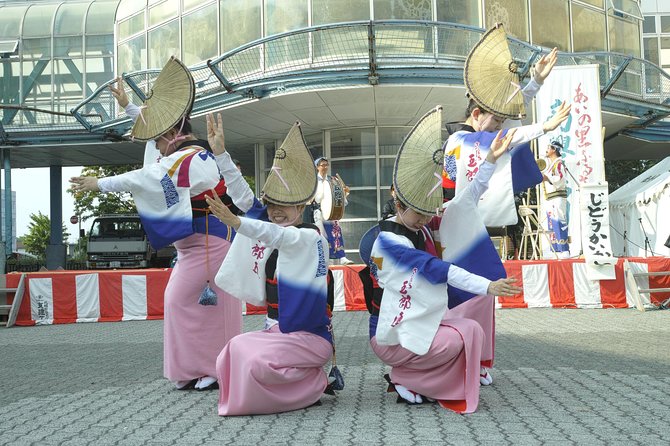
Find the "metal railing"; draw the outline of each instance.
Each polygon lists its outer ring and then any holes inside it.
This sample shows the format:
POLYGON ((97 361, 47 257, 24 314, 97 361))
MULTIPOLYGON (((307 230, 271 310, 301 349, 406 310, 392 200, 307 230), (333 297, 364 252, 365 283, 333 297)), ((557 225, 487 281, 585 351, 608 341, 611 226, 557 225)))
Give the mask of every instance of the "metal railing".
MULTIPOLYGON (((196 96, 192 115, 197 116, 215 109, 281 92, 351 85, 391 83, 435 83, 461 85, 464 59, 485 30, 458 24, 422 21, 359 21, 306 28, 271 36, 248 43, 207 62, 190 67, 196 86, 196 96)), ((641 59, 614 53, 595 52, 591 53, 559 53, 559 65, 598 64, 603 96, 612 101, 623 103, 627 111, 641 115, 652 109, 657 117, 670 115, 670 76, 657 66, 641 59)), ((119 109, 107 86, 115 80, 110 80, 72 110, 72 114, 83 127, 92 132, 112 131, 121 133, 129 128, 130 122, 119 109)), ((532 63, 549 50, 510 38, 510 49, 524 76, 529 74, 532 63)), ((131 89, 130 101, 141 103, 145 92, 149 91, 160 70, 152 69, 122 75, 131 89)))

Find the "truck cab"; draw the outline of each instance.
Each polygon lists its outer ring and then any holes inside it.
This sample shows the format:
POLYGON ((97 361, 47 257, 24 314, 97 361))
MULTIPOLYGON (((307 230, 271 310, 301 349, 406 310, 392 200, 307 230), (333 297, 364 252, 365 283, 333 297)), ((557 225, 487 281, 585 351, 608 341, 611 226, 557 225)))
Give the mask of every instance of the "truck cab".
POLYGON ((139 215, 135 214, 117 214, 96 217, 93 222, 89 234, 87 248, 87 269, 142 268, 168 266, 174 251, 174 246, 157 252, 152 249, 142 225, 139 215))

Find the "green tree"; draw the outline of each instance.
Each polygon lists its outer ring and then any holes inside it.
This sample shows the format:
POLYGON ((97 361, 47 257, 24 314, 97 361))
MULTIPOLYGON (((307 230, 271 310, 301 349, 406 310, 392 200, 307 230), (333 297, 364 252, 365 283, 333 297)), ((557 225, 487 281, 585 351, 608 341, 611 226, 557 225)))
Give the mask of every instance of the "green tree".
POLYGON ((244 176, 245 181, 248 183, 252 191, 255 193, 255 177, 251 176, 244 176))
MULTIPOLYGON (((129 192, 113 192, 109 193, 93 192, 74 192, 71 190, 67 191, 74 197, 75 214, 80 216, 84 222, 89 218, 109 214, 137 213, 134 201, 129 192)), ((118 175, 142 167, 137 165, 121 165, 119 166, 85 166, 82 171, 81 176, 94 176, 100 178, 118 175)))
MULTIPOLYGON (((38 211, 38 214, 31 214, 30 217, 31 222, 28 227, 28 233, 22 238, 26 252, 30 253, 41 259, 45 258, 46 249, 49 244, 51 232, 50 224, 50 218, 38 211)), ((62 239, 63 243, 67 243, 69 234, 64 224, 62 222, 62 239)))
POLYGON ((88 240, 86 234, 84 237, 80 237, 75 245, 72 257, 72 260, 81 261, 85 261, 87 257, 87 242, 88 240))
POLYGON ((605 177, 608 183, 608 190, 610 194, 657 163, 659 160, 605 160, 605 177))

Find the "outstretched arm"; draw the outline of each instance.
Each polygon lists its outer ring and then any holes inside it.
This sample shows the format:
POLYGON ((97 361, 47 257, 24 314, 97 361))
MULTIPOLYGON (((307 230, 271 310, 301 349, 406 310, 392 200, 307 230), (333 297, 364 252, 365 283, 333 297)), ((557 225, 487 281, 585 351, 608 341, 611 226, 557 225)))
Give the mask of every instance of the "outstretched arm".
POLYGON ((76 192, 100 191, 103 192, 119 192, 130 191, 130 185, 136 181, 138 175, 142 175, 143 169, 136 170, 113 176, 101 178, 90 176, 84 176, 72 177, 69 181, 71 184, 71 191, 76 192))
POLYGON ((517 131, 509 147, 514 147, 523 144, 539 137, 555 129, 569 117, 571 109, 571 105, 563 102, 556 111, 556 112, 550 119, 543 123, 533 124, 516 128, 517 131))

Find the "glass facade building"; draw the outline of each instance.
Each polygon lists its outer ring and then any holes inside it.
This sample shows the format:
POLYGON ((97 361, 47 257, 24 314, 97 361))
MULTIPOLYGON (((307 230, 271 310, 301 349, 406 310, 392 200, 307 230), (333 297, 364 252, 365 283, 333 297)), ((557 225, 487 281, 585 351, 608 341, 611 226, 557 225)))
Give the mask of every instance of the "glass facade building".
POLYGON ((645 59, 662 67, 665 71, 670 71, 670 2, 654 0, 643 0, 641 5, 644 16, 643 33, 644 60, 645 59))
MULTIPOLYGON (((119 0, 89 0, 64 2, 9 2, 0 8, 0 100, 2 104, 17 105, 67 113, 100 86, 114 76, 114 19, 119 0)), ((39 124, 37 115, 29 111, 24 110, 16 112, 4 111, 2 118, 3 124, 34 126, 39 124)), ((76 121, 71 117, 54 116, 50 125, 76 121)))
POLYGON ((188 65, 209 59, 262 37, 312 26, 361 20, 419 20, 448 22, 487 28, 498 22, 504 23, 509 34, 521 40, 545 47, 557 47, 562 51, 607 51, 641 56, 640 8, 636 0, 168 0, 122 0, 116 16, 118 66, 126 72, 159 67, 172 54, 179 56, 188 65))

